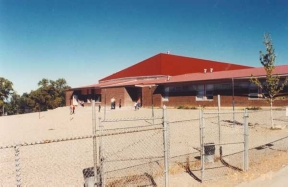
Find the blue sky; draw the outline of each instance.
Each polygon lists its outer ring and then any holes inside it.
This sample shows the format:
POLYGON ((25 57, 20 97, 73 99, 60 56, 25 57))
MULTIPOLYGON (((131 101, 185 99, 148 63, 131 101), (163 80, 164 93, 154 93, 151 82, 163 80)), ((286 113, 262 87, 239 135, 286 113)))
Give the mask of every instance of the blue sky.
POLYGON ((168 0, 119 0, 115 1, 97 0, 5 0, 0 0, 0 77, 4 77, 14 83, 14 89, 20 94, 37 89, 37 83, 43 78, 55 80, 59 78, 65 78, 70 86, 75 87, 97 83, 99 79, 162 52, 163 54, 170 50, 171 54, 253 66, 261 66, 259 59, 259 50, 264 51, 263 35, 266 31, 271 34, 277 57, 276 65, 288 64, 288 1, 284 0, 168 0))

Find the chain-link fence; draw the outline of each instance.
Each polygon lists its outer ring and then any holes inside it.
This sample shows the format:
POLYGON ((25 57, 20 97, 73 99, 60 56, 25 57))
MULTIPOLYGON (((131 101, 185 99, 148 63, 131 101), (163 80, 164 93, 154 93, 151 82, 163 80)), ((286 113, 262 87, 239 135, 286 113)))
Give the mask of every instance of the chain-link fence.
POLYGON ((270 109, 263 109, 259 110, 249 111, 249 161, 251 165, 256 165, 266 163, 269 158, 273 157, 278 154, 284 152, 288 152, 288 134, 286 129, 288 124, 288 116, 286 116, 286 108, 276 108, 278 109, 273 109, 272 113, 273 121, 271 119, 271 113, 270 109))
POLYGON ((162 186, 164 185, 164 148, 163 143, 164 143, 162 118, 154 118, 154 126, 153 123, 153 119, 149 118, 140 118, 138 119, 117 119, 100 121, 100 134, 99 145, 100 165, 103 173, 102 186, 151 186, 155 185, 162 186))
POLYGON ((197 110, 191 110, 190 115, 184 116, 186 115, 180 116, 169 116, 168 114, 169 120, 169 143, 170 147, 169 163, 170 175, 178 174, 182 172, 186 172, 188 174, 196 180, 200 180, 200 143, 199 120, 199 116, 197 110))
POLYGON ((73 186, 106 186, 168 186, 169 182, 167 177, 179 174, 187 174, 199 182, 224 177, 230 173, 249 169, 249 165, 261 164, 272 156, 282 152, 288 152, 288 133, 285 129, 288 124, 285 108, 273 110, 274 128, 271 128, 270 110, 249 110, 245 114, 245 110, 227 111, 197 110, 167 110, 167 115, 163 115, 165 110, 158 111, 157 116, 153 118, 142 115, 135 117, 117 119, 113 117, 111 112, 111 118, 97 119, 92 114, 92 135, 61 139, 24 143, 0 147, 0 185, 5 186, 73 186))
MULTIPOLYGON (((241 171, 246 169, 244 166, 246 157, 245 156, 245 145, 248 147, 248 142, 245 143, 245 128, 247 136, 248 130, 247 115, 245 115, 244 111, 227 111, 223 112, 219 111, 202 111, 200 114, 200 129, 201 161, 201 181, 209 180, 226 175, 233 170, 241 171)), ((246 150, 249 148, 246 146, 246 150)))
POLYGON ((82 170, 93 164, 92 136, 87 136, 83 137, 79 137, 54 140, 48 140, 30 143, 21 143, 13 145, 14 146, 1 147, 0 152, 1 155, 0 160, 1 173, 0 182, 2 186, 55 186, 78 186, 83 184, 83 177, 82 170))

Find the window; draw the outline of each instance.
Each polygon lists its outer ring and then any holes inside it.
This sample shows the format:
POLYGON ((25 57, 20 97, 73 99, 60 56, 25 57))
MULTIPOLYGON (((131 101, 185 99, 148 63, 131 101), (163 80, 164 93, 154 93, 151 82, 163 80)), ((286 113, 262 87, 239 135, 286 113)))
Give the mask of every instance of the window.
POLYGON ((165 87, 164 90, 164 96, 162 97, 162 101, 169 101, 169 87, 165 87))
POLYGON ((232 90, 232 84, 228 83, 224 83, 222 84, 215 84, 214 87, 215 90, 232 90))
POLYGON ((262 89, 260 88, 256 85, 251 83, 249 87, 249 90, 248 99, 254 100, 263 99, 262 89))
POLYGON ((212 84, 208 84, 207 86, 206 84, 206 92, 205 96, 206 94, 206 99, 209 100, 213 100, 213 94, 214 86, 212 84))
POLYGON ((204 100, 204 85, 199 85, 198 84, 197 89, 196 101, 200 100, 204 100))
POLYGON ((196 89, 197 87, 197 90, 196 101, 209 100, 213 100, 213 95, 214 85, 210 84, 206 85, 197 85, 196 89))

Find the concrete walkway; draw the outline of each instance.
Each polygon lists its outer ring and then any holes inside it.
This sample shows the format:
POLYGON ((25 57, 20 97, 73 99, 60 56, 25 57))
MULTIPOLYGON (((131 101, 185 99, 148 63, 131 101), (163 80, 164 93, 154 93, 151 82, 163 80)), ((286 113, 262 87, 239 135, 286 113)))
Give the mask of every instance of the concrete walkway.
POLYGON ((237 185, 237 187, 287 187, 288 185, 288 166, 286 166, 279 171, 277 172, 271 172, 261 175, 262 176, 252 181, 248 182, 241 183, 240 185, 237 185))

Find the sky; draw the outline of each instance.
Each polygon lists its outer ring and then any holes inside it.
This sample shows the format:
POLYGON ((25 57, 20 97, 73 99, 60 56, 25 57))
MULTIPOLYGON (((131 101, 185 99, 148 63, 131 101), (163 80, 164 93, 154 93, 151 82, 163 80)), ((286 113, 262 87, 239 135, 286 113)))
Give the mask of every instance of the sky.
POLYGON ((0 76, 13 82, 13 88, 19 94, 27 93, 38 88, 38 82, 44 78, 55 80, 63 77, 71 87, 78 87, 98 83, 98 80, 157 54, 169 51, 171 54, 231 63, 260 67, 259 50, 266 51, 263 42, 263 33, 270 33, 276 53, 276 65, 288 64, 288 0, 282 0, 134 0, 15 0, 0 0, 0 76))

